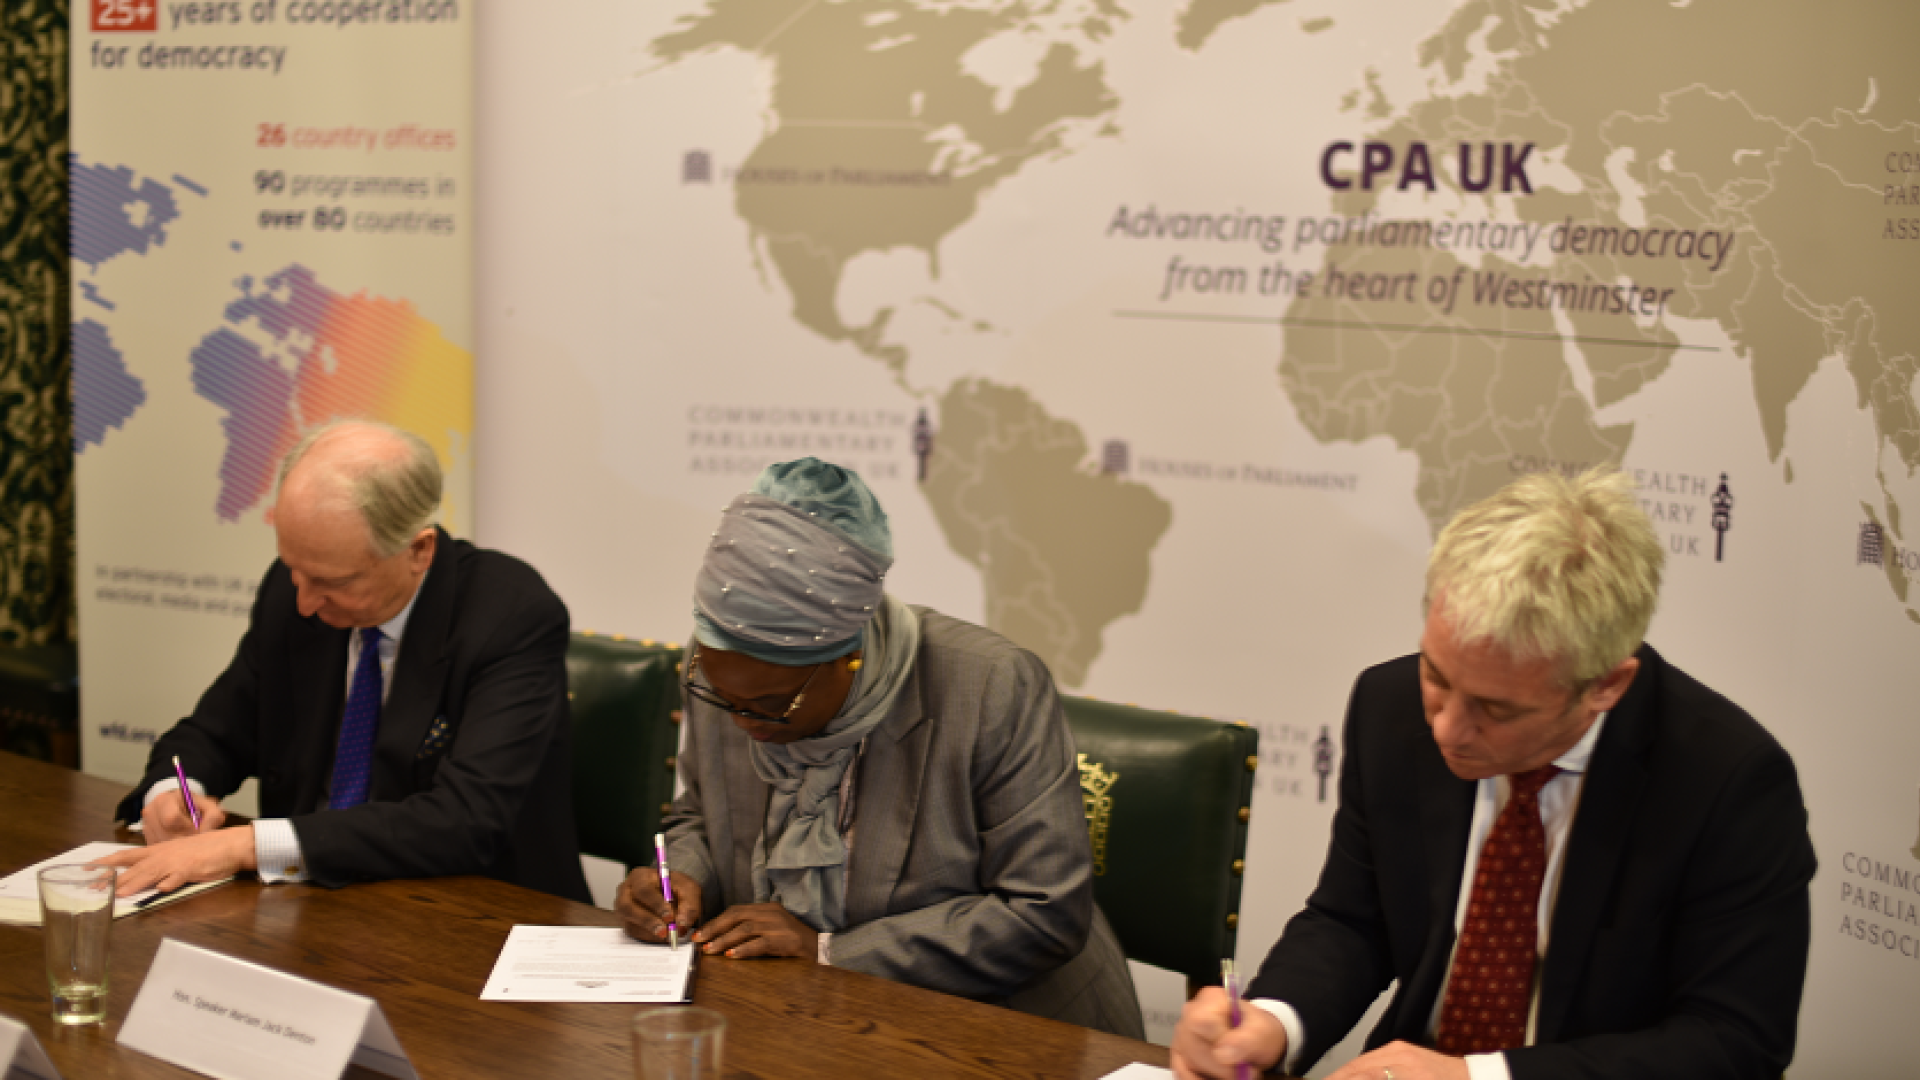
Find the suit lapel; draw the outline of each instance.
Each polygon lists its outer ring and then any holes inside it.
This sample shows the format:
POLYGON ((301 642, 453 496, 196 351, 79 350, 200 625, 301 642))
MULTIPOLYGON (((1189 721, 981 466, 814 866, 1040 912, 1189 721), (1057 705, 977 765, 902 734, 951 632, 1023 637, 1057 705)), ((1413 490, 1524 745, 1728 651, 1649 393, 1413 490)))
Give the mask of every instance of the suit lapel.
POLYGON ((450 659, 448 649, 459 582, 453 541, 444 530, 439 529, 435 557, 404 630, 378 728, 369 798, 380 801, 398 801, 414 791, 413 760, 439 710, 450 659))
POLYGON ((1409 979, 1405 1008, 1395 1021, 1401 1037, 1418 1042, 1427 1038, 1427 1023, 1443 986, 1455 936, 1454 923, 1472 818, 1476 784, 1453 776, 1423 727, 1420 783, 1423 795, 1416 803, 1423 815, 1427 897, 1425 947, 1409 979))
POLYGON ((287 637, 291 714, 284 730, 290 735, 281 745, 278 772, 291 796, 291 803, 280 807, 276 793, 263 790, 261 807, 264 817, 309 813, 317 808, 330 778, 339 725, 345 702, 346 660, 350 631, 332 628, 315 617, 297 617, 287 637))
POLYGON ((1540 1043, 1555 1041, 1585 969, 1625 849, 1648 778, 1646 754, 1659 722, 1653 704, 1663 662, 1649 646, 1640 649, 1641 667, 1628 694, 1608 716, 1590 761, 1567 847, 1553 915, 1547 956, 1542 975, 1536 1041, 1540 1043))
POLYGON ((854 849, 850 861, 845 917, 847 926, 861 925, 885 914, 904 868, 914 828, 931 737, 938 719, 926 717, 921 676, 917 670, 910 676, 911 684, 903 688, 892 714, 871 733, 858 768, 855 791, 854 849))

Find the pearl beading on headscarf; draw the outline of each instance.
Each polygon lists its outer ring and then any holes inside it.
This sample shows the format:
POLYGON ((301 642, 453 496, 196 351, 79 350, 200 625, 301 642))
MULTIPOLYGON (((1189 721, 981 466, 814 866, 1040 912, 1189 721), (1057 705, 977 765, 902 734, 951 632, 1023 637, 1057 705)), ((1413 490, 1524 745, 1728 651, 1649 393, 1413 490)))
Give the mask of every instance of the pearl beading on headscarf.
POLYGON ((743 494, 725 508, 694 585, 696 611, 734 638, 767 648, 774 662, 792 662, 779 657, 781 650, 812 650, 851 638, 866 625, 882 595, 882 582, 892 560, 864 549, 806 511, 762 495, 743 494), (762 549, 785 558, 766 559, 747 554, 762 549))

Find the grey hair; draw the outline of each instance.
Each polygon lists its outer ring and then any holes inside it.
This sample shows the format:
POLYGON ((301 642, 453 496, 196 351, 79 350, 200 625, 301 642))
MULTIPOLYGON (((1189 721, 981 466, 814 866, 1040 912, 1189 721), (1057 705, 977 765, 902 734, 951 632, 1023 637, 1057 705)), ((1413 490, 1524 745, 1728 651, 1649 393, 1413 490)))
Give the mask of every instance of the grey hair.
POLYGON ((1571 477, 1548 471, 1523 476, 1490 497, 1461 511, 1442 531, 1428 562, 1424 608, 1441 605, 1460 644, 1488 642, 1520 660, 1547 659, 1559 665, 1562 680, 1574 688, 1585 687, 1629 657, 1643 642, 1658 600, 1665 552, 1626 474, 1604 465, 1571 477))
POLYGON ((416 434, 378 421, 337 418, 307 432, 283 459, 276 486, 276 500, 290 473, 316 445, 350 432, 367 432, 394 440, 387 448, 357 446, 335 453, 330 463, 344 495, 365 522, 375 556, 386 559, 406 549, 416 535, 433 521, 442 497, 443 477, 439 459, 430 445, 416 434))

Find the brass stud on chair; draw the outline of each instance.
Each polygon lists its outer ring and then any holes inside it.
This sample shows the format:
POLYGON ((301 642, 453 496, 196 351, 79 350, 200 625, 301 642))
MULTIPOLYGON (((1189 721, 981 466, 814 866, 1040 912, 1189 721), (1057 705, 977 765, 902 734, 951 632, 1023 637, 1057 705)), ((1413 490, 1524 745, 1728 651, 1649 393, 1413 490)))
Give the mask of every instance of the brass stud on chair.
POLYGON ((660 811, 663 816, 669 814, 672 809, 671 803, 662 803, 660 809, 660 811))
POLYGON ((683 712, 679 709, 670 710, 669 716, 671 723, 678 725, 683 721, 683 712))
POLYGON ((1257 755, 1249 755, 1246 759, 1246 767, 1249 772, 1253 772, 1257 770, 1258 760, 1257 755))
POLYGON ((1227 914, 1226 921, 1226 925, 1228 929, 1233 930, 1237 929, 1238 917, 1237 912, 1227 914))
POLYGON ((1237 813, 1238 820, 1242 823, 1247 823, 1250 819, 1250 807, 1241 807, 1237 813))
POLYGON ((666 768, 669 772, 674 771, 677 765, 677 756, 668 756, 665 761, 666 768))
POLYGON ((652 647, 657 643, 652 639, 641 639, 640 644, 644 647, 652 647))
POLYGON ((1236 876, 1243 876, 1245 868, 1245 861, 1242 859, 1235 859, 1231 865, 1231 871, 1236 876))
POLYGON ((613 640, 616 642, 623 642, 627 640, 624 634, 617 633, 613 635, 613 640))

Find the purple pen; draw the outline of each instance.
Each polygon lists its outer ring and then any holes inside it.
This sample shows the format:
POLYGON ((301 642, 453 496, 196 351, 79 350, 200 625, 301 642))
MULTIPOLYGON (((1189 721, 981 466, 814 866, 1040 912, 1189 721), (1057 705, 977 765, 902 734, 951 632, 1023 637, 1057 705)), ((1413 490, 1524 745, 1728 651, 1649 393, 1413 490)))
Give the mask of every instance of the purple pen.
MULTIPOLYGON (((1235 961, 1231 958, 1222 960, 1223 986, 1229 998, 1230 1023, 1233 1028, 1239 1027, 1242 1021, 1241 998, 1242 994, 1235 961)), ((1235 1066, 1236 1080, 1250 1080, 1251 1070, 1249 1066, 1243 1063, 1235 1066)))
POLYGON ((677 951, 678 945, 677 921, 673 917, 674 903, 666 857, 663 834, 656 833, 655 840, 657 864, 663 895, 668 911, 668 926, 671 948, 677 951))
POLYGON ((201 828, 201 815, 194 801, 188 781, 178 755, 174 755, 172 761, 175 767, 180 791, 196 832, 201 828))

